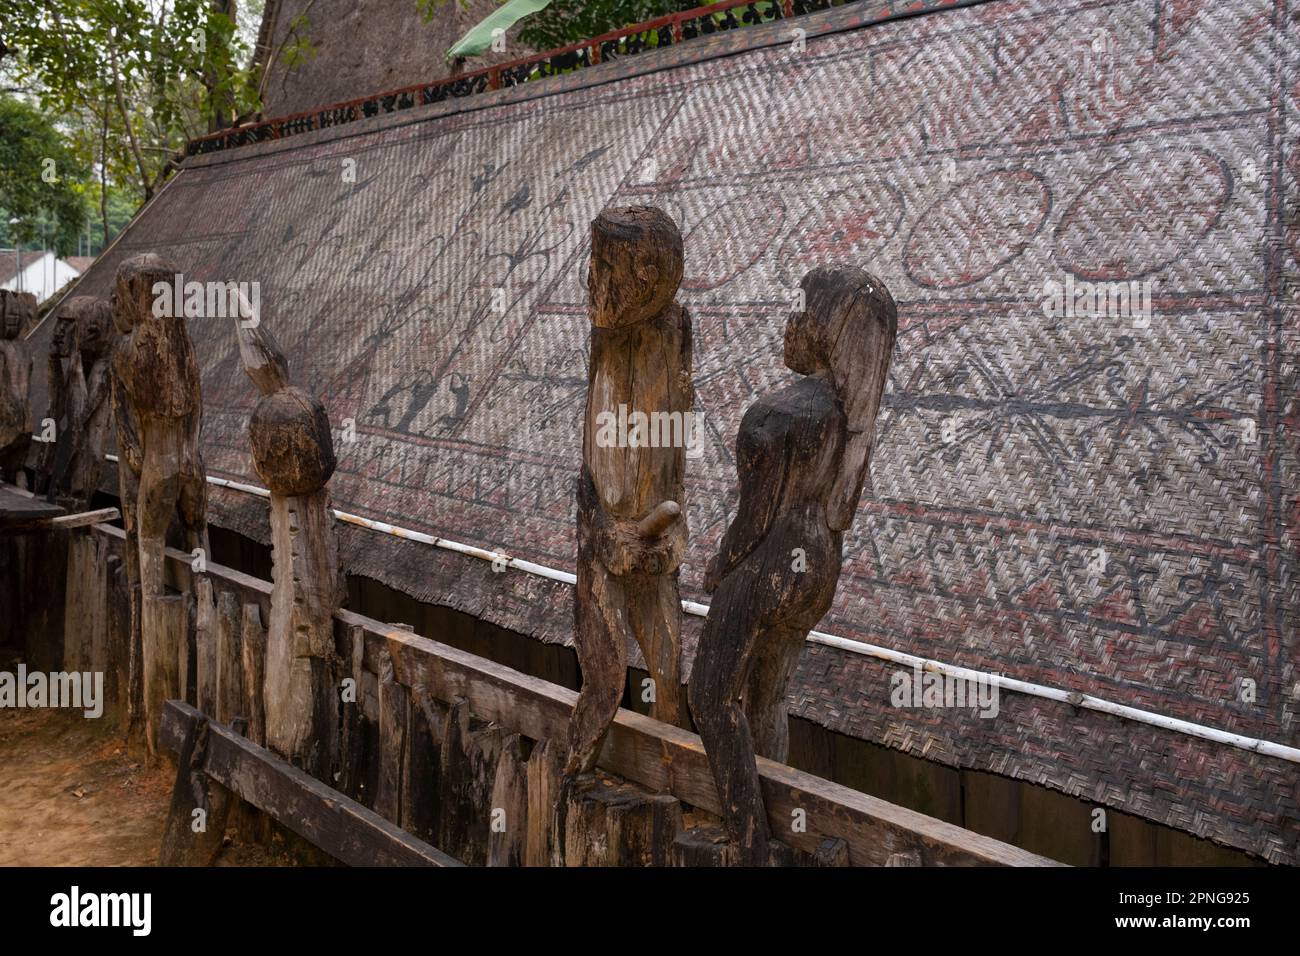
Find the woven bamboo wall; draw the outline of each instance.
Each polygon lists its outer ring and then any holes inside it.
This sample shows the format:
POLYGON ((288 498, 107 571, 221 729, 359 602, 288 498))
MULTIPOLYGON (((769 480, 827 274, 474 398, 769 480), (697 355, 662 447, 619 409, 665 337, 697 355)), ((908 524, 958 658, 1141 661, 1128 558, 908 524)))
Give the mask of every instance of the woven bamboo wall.
MULTIPOLYGON (((856 30, 844 10, 808 17, 808 49, 794 50, 782 23, 672 54, 671 68, 637 75, 617 64, 585 71, 584 86, 539 99, 539 90, 423 110, 193 161, 90 273, 79 292, 102 291, 120 258, 146 248, 170 254, 191 278, 260 282, 264 314, 304 382, 324 397, 335 423, 355 422, 356 441, 339 440, 336 506, 555 566, 573 567, 572 498, 585 381, 587 224, 605 203, 651 202, 669 210, 686 236, 687 273, 680 298, 694 315, 696 385, 710 440, 689 471, 692 548, 683 588, 692 599, 736 497, 731 445, 740 414, 757 393, 781 381, 780 338, 797 279, 816 262, 849 258, 882 275, 899 303, 900 333, 875 456, 874 489, 846 543, 841 592, 823 630, 1285 743, 1296 744, 1297 340, 1297 48, 1292 0, 996 2, 856 30), (1153 315, 1050 315, 1044 308, 1045 282, 1152 282, 1153 315)), ((891 665, 810 645, 793 688, 795 713, 834 730, 945 763, 1026 779, 1288 863, 1297 858, 1296 765, 1032 698, 1004 696, 998 718, 890 707, 891 665)), ((564 642, 572 615, 567 588, 351 531, 346 538, 351 569, 506 627, 564 642)), ((204 364, 205 450, 212 474, 255 482, 243 433, 252 399, 227 321, 194 320, 190 327, 204 364)), ((218 492, 214 520, 259 537, 262 503, 218 492)))

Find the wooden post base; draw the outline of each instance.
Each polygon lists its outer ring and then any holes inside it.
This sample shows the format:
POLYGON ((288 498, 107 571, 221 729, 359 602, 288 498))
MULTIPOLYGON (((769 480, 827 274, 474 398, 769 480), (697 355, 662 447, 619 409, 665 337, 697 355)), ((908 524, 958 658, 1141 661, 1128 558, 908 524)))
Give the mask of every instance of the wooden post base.
MULTIPOLYGON (((737 865, 739 856, 736 846, 729 842, 721 825, 713 822, 689 827, 676 835, 671 848, 671 865, 679 867, 728 867, 737 865)), ((848 845, 843 839, 827 839, 813 852, 805 852, 775 840, 770 840, 767 865, 779 867, 830 867, 849 866, 848 845)))
POLYGON ((564 830, 564 861, 566 866, 668 866, 674 838, 683 825, 680 801, 670 795, 649 793, 631 785, 596 775, 583 775, 578 780, 563 810, 566 815, 564 830))

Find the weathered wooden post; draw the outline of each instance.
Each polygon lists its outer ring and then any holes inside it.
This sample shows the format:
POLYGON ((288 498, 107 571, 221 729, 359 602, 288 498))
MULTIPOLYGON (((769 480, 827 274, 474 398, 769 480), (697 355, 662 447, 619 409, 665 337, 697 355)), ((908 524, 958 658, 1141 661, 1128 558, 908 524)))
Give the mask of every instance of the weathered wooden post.
POLYGON ((30 389, 33 360, 31 347, 22 337, 29 319, 25 302, 16 294, 6 290, 0 290, 0 478, 26 489, 27 481, 24 468, 32 437, 32 421, 30 389))
POLYGON ((688 540, 684 507, 685 448, 694 425, 690 317, 674 299, 683 273, 683 246, 678 228, 666 214, 649 206, 605 210, 593 223, 589 281, 591 333, 588 396, 584 423, 583 464, 577 487, 578 556, 575 607, 575 641, 583 681, 569 730, 568 779, 592 770, 623 693, 627 668, 626 639, 630 633, 641 647, 653 684, 652 716, 681 725, 680 646, 681 610, 677 572, 688 540))
MULTIPOLYGON (((141 662, 146 741, 150 755, 157 755, 157 734, 164 700, 179 694, 179 644, 188 632, 188 611, 184 597, 166 595, 165 574, 166 535, 174 517, 179 516, 188 548, 208 553, 205 476, 199 441, 202 410, 198 364, 182 316, 168 314, 172 309, 153 309, 159 288, 170 290, 178 269, 155 254, 141 254, 120 264, 113 293, 113 319, 125 341, 114 352, 114 374, 121 387, 138 433, 140 463, 137 508, 141 602, 141 662)), ((127 465, 119 473, 132 471, 129 427, 119 415, 117 423, 121 456, 127 465)))
POLYGON ((46 373, 48 405, 45 418, 53 422, 55 427, 54 440, 43 443, 36 463, 35 490, 42 494, 48 494, 57 466, 57 462, 61 449, 66 458, 67 445, 58 441, 67 427, 67 413, 69 402, 70 369, 76 349, 77 324, 75 315, 65 306, 53 317, 54 325, 47 361, 46 373))
POLYGON ((78 508, 85 508, 96 489, 112 418, 110 359, 116 335, 109 301, 91 296, 77 296, 63 307, 63 315, 75 326, 72 349, 62 383, 61 406, 67 421, 59 437, 59 450, 48 490, 50 498, 67 497, 78 508))
POLYGON ((810 271, 801 284, 807 307, 790 315, 785 337, 785 365, 802 376, 791 385, 761 395, 742 418, 736 445, 740 506, 705 577, 713 599, 697 652, 689 688, 690 708, 704 743, 724 811, 724 826, 742 864, 761 865, 767 861, 769 828, 754 752, 784 763, 788 755, 786 691, 808 633, 831 607, 840 574, 842 533, 851 526, 869 468, 876 421, 896 334, 896 306, 883 282, 856 267, 810 271))
POLYGON ((287 362, 265 324, 255 316, 236 320, 240 351, 245 369, 261 395, 251 418, 249 432, 255 470, 271 492, 271 522, 273 550, 273 586, 265 665, 265 722, 267 746, 301 768, 322 776, 330 759, 326 730, 331 724, 335 698, 330 686, 331 662, 335 656, 332 616, 345 595, 339 568, 336 526, 326 485, 336 466, 327 412, 316 396, 290 384, 287 362))
MULTIPOLYGON (((109 378, 111 411, 117 450, 119 503, 125 533, 124 574, 128 597, 127 674, 127 717, 128 737, 142 731, 145 719, 144 702, 144 672, 141 628, 142 610, 139 551, 138 498, 143 459, 139 426, 126 392, 125 376, 130 375, 133 317, 119 305, 117 294, 113 291, 110 302, 115 334, 110 354, 109 378)), ((52 346, 49 371, 51 398, 51 417, 61 415, 67 397, 56 398, 55 387, 65 390, 62 366, 54 361, 52 346)), ((56 328, 56 342, 60 333, 56 328)))

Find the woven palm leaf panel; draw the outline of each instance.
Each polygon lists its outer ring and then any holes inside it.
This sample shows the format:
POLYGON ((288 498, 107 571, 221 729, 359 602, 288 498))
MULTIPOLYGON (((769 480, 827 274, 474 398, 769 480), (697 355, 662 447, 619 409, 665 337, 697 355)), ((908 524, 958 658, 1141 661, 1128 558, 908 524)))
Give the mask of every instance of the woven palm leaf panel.
MULTIPOLYGON (((801 275, 824 260, 857 261, 884 276, 899 304, 900 334, 875 450, 874 487, 846 540, 840 595, 822 630, 1285 744, 1296 745, 1297 336, 1297 56, 1295 0, 1058 2, 997 2, 856 28, 870 2, 801 19, 810 39, 801 53, 779 23, 591 69, 578 76, 192 160, 77 290, 102 292, 122 257, 147 248, 172 256, 190 279, 260 282, 262 313, 290 357, 296 377, 324 397, 335 425, 355 423, 355 441, 339 433, 335 507, 572 571, 574 475, 578 466, 586 355, 585 279, 588 223, 606 203, 657 203, 683 226, 687 262, 681 297, 695 320, 695 380, 707 434, 702 456, 689 462, 690 550, 683 591, 694 600, 736 497, 732 442, 741 413, 759 392, 782 382, 781 331, 801 275), (1045 283, 1151 282, 1153 314, 1082 315, 1044 309, 1045 283)), ((931 759, 1039 783, 1282 862, 1296 862, 1300 820, 1293 763, 1037 698, 1005 693, 997 716, 892 707, 890 663, 810 644, 792 688, 793 712, 844 733, 931 759)), ((567 586, 352 528, 343 537, 351 570, 551 642, 567 642, 572 610, 567 586)), ((212 474, 255 484, 244 434, 252 399, 228 320, 190 321, 204 369, 204 448, 212 474)), ((214 489, 213 521, 265 539, 264 502, 214 489)))

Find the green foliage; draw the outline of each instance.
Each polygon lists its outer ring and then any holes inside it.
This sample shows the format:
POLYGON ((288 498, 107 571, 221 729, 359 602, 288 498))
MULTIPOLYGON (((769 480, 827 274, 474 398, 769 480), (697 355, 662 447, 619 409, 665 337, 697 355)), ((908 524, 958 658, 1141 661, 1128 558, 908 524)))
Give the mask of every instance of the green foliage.
MULTIPOLYGON (((539 52, 567 46, 609 32, 669 14, 711 5, 718 0, 551 0, 544 8, 532 14, 525 12, 511 18, 510 23, 521 22, 517 37, 520 42, 539 52)), ((452 0, 415 0, 426 20, 432 19, 437 11, 452 0)), ((458 55, 472 56, 482 52, 486 44, 458 55)), ((491 16, 496 16, 512 6, 512 1, 491 16)), ((468 8, 468 0, 459 0, 461 7, 468 8)), ((479 31, 487 24, 485 20, 474 29, 479 31)), ((486 34, 490 42, 490 26, 486 34)))
POLYGON ((41 111, 11 96, 0 96, 0 213, 3 217, 5 238, 11 242, 32 245, 44 237, 61 255, 75 254, 79 235, 87 218, 86 201, 79 183, 90 174, 68 147, 66 140, 41 111), (20 220, 11 226, 10 218, 20 220))
POLYGON ((294 67, 314 58, 318 51, 316 47, 311 43, 308 33, 310 22, 306 14, 301 14, 292 20, 286 37, 286 41, 280 50, 279 55, 286 67, 294 67))
POLYGON ((15 79, 49 113, 63 120, 73 141, 71 146, 85 165, 103 165, 106 179, 131 188, 141 200, 150 196, 160 183, 168 162, 186 139, 229 123, 233 117, 256 109, 258 102, 255 80, 245 65, 248 50, 232 17, 223 12, 234 5, 208 0, 30 0, 5 0, 4 42, 17 53, 4 61, 15 79))
POLYGON ((473 27, 450 48, 446 55, 449 60, 459 58, 480 55, 490 47, 498 30, 504 32, 521 20, 545 9, 552 0, 507 0, 509 1, 490 14, 473 27))
POLYGON ((708 5, 708 0, 553 0, 549 7, 525 22, 518 35, 520 41, 540 51, 562 47, 615 30, 669 14, 708 5))

